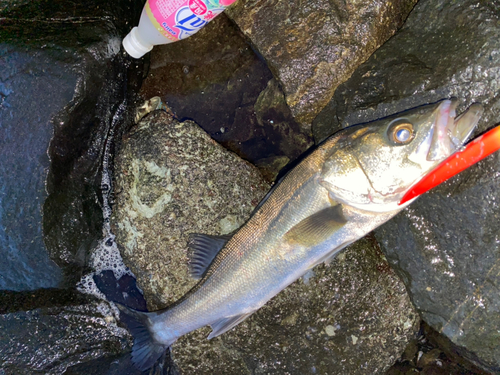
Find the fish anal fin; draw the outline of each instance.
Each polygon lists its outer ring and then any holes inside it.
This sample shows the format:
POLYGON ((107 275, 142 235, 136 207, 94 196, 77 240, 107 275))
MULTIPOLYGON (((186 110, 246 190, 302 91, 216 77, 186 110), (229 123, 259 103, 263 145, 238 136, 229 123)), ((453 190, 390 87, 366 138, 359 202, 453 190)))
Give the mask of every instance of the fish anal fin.
POLYGON ((226 318, 223 318, 212 324, 211 325, 212 331, 208 337, 209 340, 220 335, 226 332, 234 327, 243 321, 251 315, 252 315, 254 311, 253 312, 238 315, 226 318))
POLYGON ((305 246, 313 246, 322 242, 331 236, 346 224, 346 220, 342 212, 342 205, 339 204, 334 206, 326 208, 304 219, 289 230, 284 237, 286 242, 299 244, 305 246))
POLYGON ((191 234, 189 237, 188 246, 190 253, 189 257, 190 259, 189 265, 191 276, 196 279, 202 278, 211 263, 215 257, 228 241, 231 237, 230 235, 218 236, 202 234, 191 234))

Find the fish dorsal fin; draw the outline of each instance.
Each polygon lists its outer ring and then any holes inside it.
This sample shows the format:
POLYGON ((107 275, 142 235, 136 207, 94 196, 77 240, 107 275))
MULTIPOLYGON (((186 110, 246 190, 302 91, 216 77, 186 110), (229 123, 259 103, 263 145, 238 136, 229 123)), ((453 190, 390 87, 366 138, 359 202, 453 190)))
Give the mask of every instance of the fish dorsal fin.
POLYGON ((288 231, 284 236, 284 238, 287 242, 299 244, 305 246, 313 246, 324 241, 345 225, 346 221, 342 211, 342 205, 339 204, 334 206, 326 208, 302 220, 288 231))
POLYGON ((208 267, 210 265, 217 254, 231 238, 231 235, 218 236, 202 234, 191 234, 189 237, 188 246, 190 253, 190 261, 189 265, 191 276, 196 279, 202 278, 208 267))
POLYGON ((243 321, 251 315, 254 311, 252 312, 221 319, 212 324, 211 325, 212 331, 208 337, 209 340, 220 335, 224 333, 237 325, 243 321))

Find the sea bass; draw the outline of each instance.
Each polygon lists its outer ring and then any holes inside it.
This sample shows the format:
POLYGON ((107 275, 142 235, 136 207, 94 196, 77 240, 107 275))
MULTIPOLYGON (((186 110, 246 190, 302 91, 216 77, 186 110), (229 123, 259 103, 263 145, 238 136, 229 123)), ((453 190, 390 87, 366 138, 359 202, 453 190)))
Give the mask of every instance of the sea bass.
POLYGON ((415 199, 400 206, 400 200, 409 189, 442 161, 462 146, 476 125, 482 113, 482 107, 476 103, 455 120, 457 100, 445 100, 438 103, 420 107, 370 123, 349 127, 329 137, 294 168, 273 188, 256 209, 251 217, 231 238, 195 234, 188 245, 194 250, 190 264, 192 275, 200 281, 179 300, 164 310, 153 312, 140 312, 121 306, 123 320, 134 337, 132 361, 141 371, 152 367, 159 357, 181 336, 209 324, 212 329, 209 339, 224 333, 247 318, 278 293, 318 264, 328 261, 337 255, 339 251, 368 233, 394 216, 415 199))

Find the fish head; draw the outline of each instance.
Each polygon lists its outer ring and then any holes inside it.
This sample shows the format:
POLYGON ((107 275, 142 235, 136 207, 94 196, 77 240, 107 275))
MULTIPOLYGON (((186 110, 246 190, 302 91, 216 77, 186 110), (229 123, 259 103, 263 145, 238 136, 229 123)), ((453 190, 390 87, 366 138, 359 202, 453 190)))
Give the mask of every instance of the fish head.
POLYGON ((456 118, 457 99, 452 99, 416 108, 370 123, 351 127, 342 131, 331 145, 321 172, 321 182, 328 190, 331 198, 359 209, 375 212, 386 212, 402 209, 414 200, 411 200, 403 205, 398 204, 406 192, 417 182, 448 157, 461 148, 477 124, 483 110, 481 104, 474 104, 460 116, 456 118))

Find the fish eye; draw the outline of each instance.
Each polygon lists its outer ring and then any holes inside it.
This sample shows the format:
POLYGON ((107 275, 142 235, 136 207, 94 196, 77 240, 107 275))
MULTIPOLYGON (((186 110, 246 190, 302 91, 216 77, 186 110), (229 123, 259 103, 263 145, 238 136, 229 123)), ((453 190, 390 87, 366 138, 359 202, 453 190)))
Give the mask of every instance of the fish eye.
POLYGON ((414 131, 413 126, 410 122, 406 121, 402 121, 391 125, 389 129, 389 137, 394 143, 399 144, 406 144, 412 141, 414 137, 414 131))

